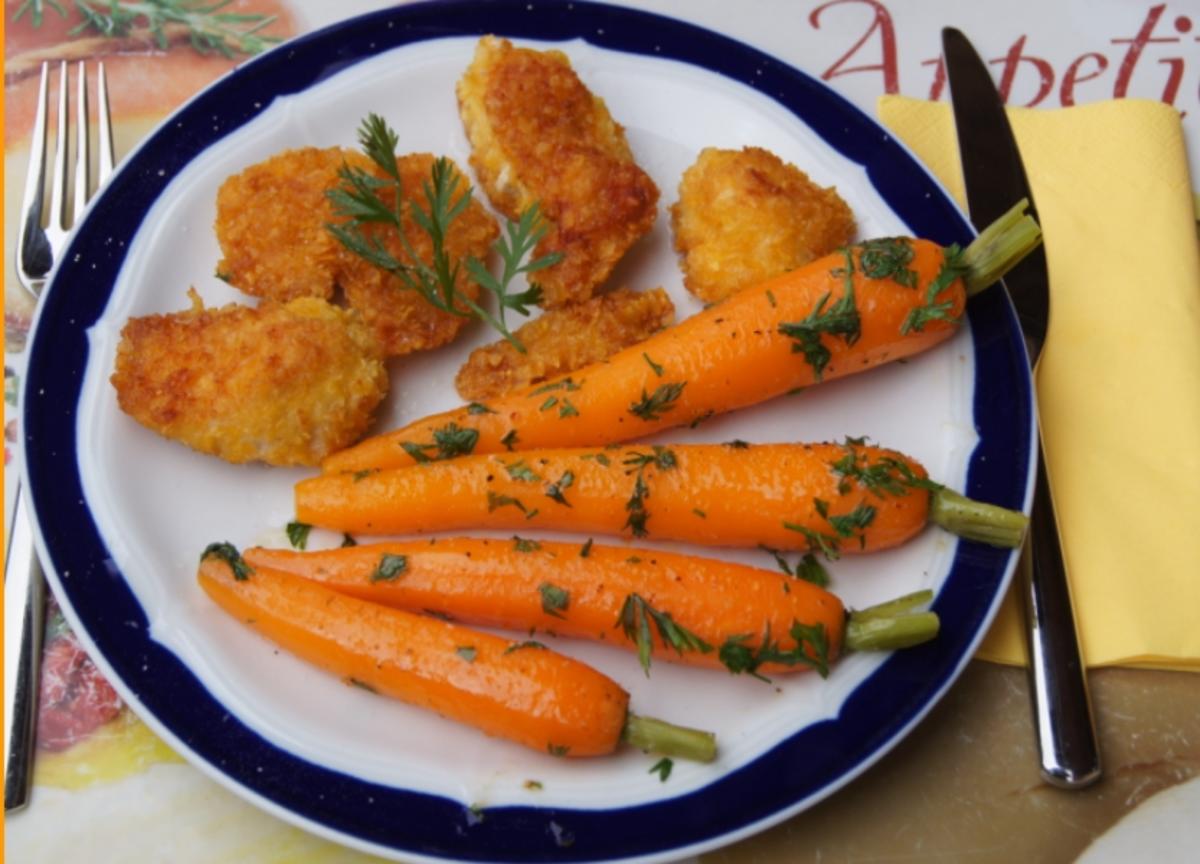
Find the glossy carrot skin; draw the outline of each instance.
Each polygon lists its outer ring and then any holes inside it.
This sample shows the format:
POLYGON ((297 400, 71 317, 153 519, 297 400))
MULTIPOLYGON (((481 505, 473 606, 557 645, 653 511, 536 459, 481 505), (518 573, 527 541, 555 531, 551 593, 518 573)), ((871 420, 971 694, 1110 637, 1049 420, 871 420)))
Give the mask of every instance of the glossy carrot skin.
POLYGON ((227 562, 212 558, 202 561, 197 575, 201 586, 223 609, 285 649, 347 681, 477 727, 488 734, 521 743, 539 751, 574 757, 609 754, 619 743, 628 711, 628 696, 616 683, 584 664, 548 650, 512 650, 512 641, 425 616, 415 615, 340 594, 307 579, 259 566, 243 580, 237 580, 227 562))
POLYGON ((919 484, 903 484, 900 469, 889 470, 892 491, 864 483, 857 475, 879 474, 880 466, 903 465, 915 479, 927 476, 920 465, 900 453, 862 444, 742 444, 690 445, 551 450, 471 456, 410 467, 359 474, 327 474, 302 480, 294 489, 298 521, 357 534, 409 534, 484 528, 524 531, 541 529, 683 541, 705 545, 823 551, 827 554, 866 552, 897 546, 919 533, 928 523, 930 492, 919 484), (839 472, 849 458, 860 471, 839 472))
POLYGON ((932 301, 945 306, 942 315, 913 328, 910 316, 930 303, 926 290, 942 270, 947 255, 941 246, 922 240, 908 240, 914 255, 906 268, 915 274, 915 285, 902 284, 896 276, 868 277, 861 246, 851 249, 853 277, 847 281, 848 256, 841 251, 740 293, 601 362, 560 378, 481 405, 463 406, 369 439, 329 457, 321 466, 326 473, 405 466, 417 461, 473 453, 594 445, 629 440, 754 404, 818 382, 852 374, 929 349, 956 333, 965 308, 966 294, 962 278, 951 279, 932 301), (779 329, 835 308, 851 283, 859 322, 857 335, 819 334, 819 342, 829 354, 826 363, 812 362, 796 338, 779 329), (659 409, 654 408, 654 395, 661 396, 659 409))
MULTIPOLYGON (((820 626, 828 645, 827 661, 835 659, 842 643, 846 612, 838 597, 813 584, 783 574, 719 560, 651 550, 590 544, 463 538, 439 538, 426 540, 381 542, 324 551, 251 548, 243 554, 250 565, 290 572, 354 597, 411 611, 438 611, 464 623, 523 631, 540 630, 560 635, 636 647, 619 623, 624 603, 634 593, 710 646, 709 650, 678 650, 653 636, 653 658, 724 669, 718 648, 732 638, 756 650, 767 633, 783 652, 796 649, 796 640, 788 634, 795 623, 820 626), (379 576, 387 555, 404 557, 403 572, 386 579, 379 576), (545 585, 555 592, 547 601, 545 585)), ((762 664, 761 671, 771 674, 809 668, 804 665, 762 664)))

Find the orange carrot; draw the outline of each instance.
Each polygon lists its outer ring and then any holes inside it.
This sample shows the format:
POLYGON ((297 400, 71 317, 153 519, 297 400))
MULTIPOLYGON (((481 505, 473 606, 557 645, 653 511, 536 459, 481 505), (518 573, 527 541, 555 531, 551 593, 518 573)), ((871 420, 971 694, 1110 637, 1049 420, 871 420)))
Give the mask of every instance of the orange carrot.
POLYGON ((518 530, 544 529, 686 541, 699 544, 818 551, 832 558, 843 552, 866 552, 893 547, 915 536, 931 520, 963 536, 1008 547, 1020 543, 1026 518, 1018 513, 974 502, 928 481, 925 470, 912 459, 896 452, 850 440, 843 444, 690 445, 530 451, 505 455, 478 455, 410 467, 357 474, 327 474, 303 480, 295 488, 297 521, 343 531, 374 534, 420 533, 476 528, 518 530))
POLYGON ((554 755, 587 756, 610 754, 623 739, 647 748, 646 728, 652 737, 667 728, 667 738, 684 748, 675 754, 711 759, 716 751, 712 736, 628 713, 628 694, 615 682, 584 664, 549 650, 523 650, 519 643, 426 616, 415 615, 348 596, 286 572, 248 565, 230 544, 212 544, 202 557, 197 577, 203 589, 221 607, 285 649, 353 684, 436 712, 493 734, 554 755))
POLYGON ((775 673, 813 667, 824 674, 843 646, 846 612, 839 598, 815 584, 787 575, 723 561, 673 553, 601 545, 522 540, 442 538, 428 540, 378 543, 314 552, 258 548, 243 553, 249 565, 294 573, 350 596, 415 612, 434 610, 464 623, 523 631, 539 630, 636 648, 648 669, 651 657, 735 671, 775 673))
POLYGON ((963 252, 923 240, 900 238, 871 241, 843 250, 749 289, 599 363, 484 404, 475 403, 420 420, 406 427, 367 440, 327 458, 321 467, 326 473, 395 467, 475 453, 592 445, 629 440, 753 404, 817 383, 857 372, 928 349, 952 336, 962 320, 967 294, 988 286, 1039 242, 1038 228, 1019 206, 963 252))

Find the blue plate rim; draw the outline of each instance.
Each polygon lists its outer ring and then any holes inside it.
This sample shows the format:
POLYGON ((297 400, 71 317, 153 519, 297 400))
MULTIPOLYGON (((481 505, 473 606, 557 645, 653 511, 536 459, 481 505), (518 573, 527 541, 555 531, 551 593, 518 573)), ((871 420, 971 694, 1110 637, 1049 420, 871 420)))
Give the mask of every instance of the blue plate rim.
MULTIPOLYGON (((756 89, 795 114, 835 150, 864 167, 877 191, 913 233, 947 243, 968 241, 975 234, 959 208, 908 150, 858 109, 817 80, 748 45, 686 22, 639 10, 588 2, 500 2, 496 0, 444 0, 370 12, 289 41, 239 67, 189 100, 131 153, 102 195, 98 196, 53 277, 35 319, 23 392, 24 471, 41 558, 69 621, 120 693, 152 728, 209 774, 260 806, 313 832, 371 853, 437 861, 652 861, 688 855, 732 842, 783 820, 844 786, 885 754, 928 713, 965 667, 998 608, 1015 566, 1015 554, 961 541, 935 606, 945 624, 938 642, 893 655, 846 700, 838 717, 802 729, 758 758, 695 792, 648 804, 595 811, 537 807, 491 807, 482 820, 458 801, 369 783, 303 761, 266 741, 227 713, 173 654, 151 640, 145 616, 109 559, 86 502, 74 456, 78 430, 74 420, 87 360, 87 330, 103 311, 129 245, 112 237, 133 238, 158 195, 149 166, 184 165, 267 108, 274 97, 302 91, 343 68, 394 48, 441 37, 489 34, 552 41, 581 38, 598 47, 691 63, 756 89), (106 285, 82 303, 69 286, 82 279, 106 285), (237 107, 214 122, 217 97, 237 107), (889 722, 878 722, 880 706, 896 709, 889 722), (396 830, 395 813, 405 813, 403 830, 396 830), (40 488, 76 493, 41 496, 40 488)), ((974 409, 979 441, 968 466, 967 493, 1027 510, 1034 457, 1032 383, 1016 318, 1004 292, 992 289, 971 300, 968 316, 977 354, 974 409)))

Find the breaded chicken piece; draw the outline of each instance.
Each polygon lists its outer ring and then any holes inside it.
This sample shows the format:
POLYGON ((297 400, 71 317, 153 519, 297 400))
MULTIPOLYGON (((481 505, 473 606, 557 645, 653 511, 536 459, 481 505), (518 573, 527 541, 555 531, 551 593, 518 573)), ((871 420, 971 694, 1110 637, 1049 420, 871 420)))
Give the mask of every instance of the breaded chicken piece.
POLYGON ((258 460, 275 465, 316 465, 329 454, 354 442, 365 432, 390 383, 378 347, 355 313, 335 307, 318 298, 300 298, 283 305, 269 300, 256 308, 234 304, 207 310, 192 290, 193 309, 170 314, 131 318, 124 327, 111 380, 121 408, 144 426, 194 449, 236 463, 258 460))
MULTIPOLYGON (((347 303, 361 314, 364 321, 374 334, 387 357, 438 347, 452 341, 471 318, 442 311, 431 305, 416 291, 405 288, 399 278, 376 267, 339 245, 336 254, 336 280, 344 292, 347 303)), ((445 249, 453 261, 472 255, 486 263, 488 250, 500 233, 496 221, 479 202, 473 200, 453 221, 445 239, 445 249)), ((435 157, 429 154, 411 154, 397 157, 405 203, 404 231, 414 251, 428 265, 432 260, 432 242, 428 234, 416 224, 409 213, 409 201, 414 200, 428 213, 422 186, 429 183, 435 157)), ((378 238, 397 260, 405 261, 400 240, 394 230, 380 230, 378 226, 364 224, 360 227, 366 236, 378 238)), ((480 290, 463 267, 459 268, 456 285, 460 293, 476 301, 480 290)), ((380 170, 359 154, 347 153, 353 163, 369 169, 377 176, 383 176, 380 170)), ((455 164, 459 178, 458 195, 466 191, 469 183, 455 164)))
POLYGON ((602 100, 592 94, 576 75, 564 53, 516 48, 506 40, 488 36, 479 41, 474 60, 456 86, 460 112, 472 148, 471 163, 493 206, 514 222, 525 208, 538 202, 550 228, 536 250, 537 256, 561 251, 564 260, 536 274, 548 308, 590 298, 634 242, 649 231, 656 216, 659 191, 648 175, 636 165, 621 126, 614 122, 602 100))
POLYGON ((856 229, 853 213, 833 188, 822 188, 812 182, 805 173, 766 150, 749 146, 740 151, 706 148, 681 178, 678 201, 670 208, 675 247, 682 254, 686 288, 705 302, 716 302, 745 287, 796 268, 851 241, 856 229))
POLYGON ((306 148, 283 151, 226 179, 218 191, 215 230, 224 257, 217 266, 217 275, 247 294, 284 302, 300 296, 331 297, 334 287, 337 242, 324 227, 332 218, 332 206, 325 198, 326 191, 337 184, 337 172, 344 160, 344 151, 339 148, 306 148))
POLYGON ((478 401, 507 393, 602 360, 673 323, 675 311, 671 300, 661 287, 640 293, 623 288, 576 304, 546 311, 538 318, 520 327, 515 334, 527 350, 523 355, 505 340, 474 350, 456 377, 456 387, 460 396, 469 401, 478 401))

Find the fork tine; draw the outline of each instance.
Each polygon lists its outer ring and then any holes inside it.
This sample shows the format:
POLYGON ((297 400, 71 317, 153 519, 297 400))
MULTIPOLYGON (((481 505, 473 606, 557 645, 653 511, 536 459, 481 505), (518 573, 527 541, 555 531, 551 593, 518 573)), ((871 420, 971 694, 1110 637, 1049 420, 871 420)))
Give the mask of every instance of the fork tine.
POLYGON ((101 60, 98 69, 98 79, 97 84, 98 104, 97 109, 99 124, 98 135, 99 157, 99 175, 98 182, 99 186, 103 186, 112 174, 115 162, 114 146, 111 127, 110 108, 105 67, 101 60))
POLYGON ((72 225, 78 222, 90 197, 90 159, 87 84, 86 64, 81 60, 77 66, 77 102, 75 113, 77 128, 76 141, 77 139, 75 162, 72 225))
POLYGON ((68 180, 68 149, 66 145, 69 135, 69 120, 67 115, 69 78, 67 64, 64 60, 60 66, 59 93, 53 174, 51 185, 51 200, 48 221, 49 225, 65 229, 64 214, 64 205, 68 180))
MULTIPOLYGON (((34 236, 39 234, 44 206, 44 193, 47 134, 48 93, 50 71, 48 62, 42 62, 38 99, 20 215, 17 255, 17 269, 24 285, 26 281, 26 275, 41 266, 41 262, 32 259, 38 258, 37 251, 33 242, 34 236)), ((26 288, 32 289, 32 285, 26 284, 26 288)))

